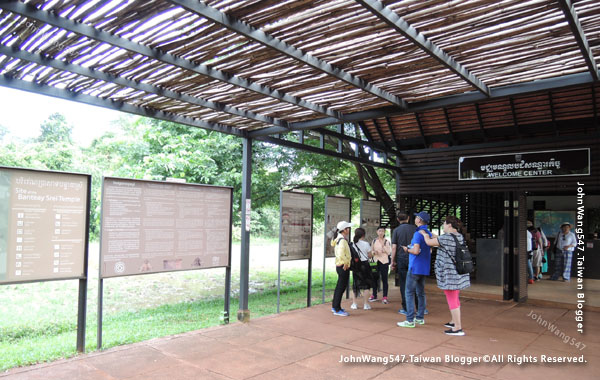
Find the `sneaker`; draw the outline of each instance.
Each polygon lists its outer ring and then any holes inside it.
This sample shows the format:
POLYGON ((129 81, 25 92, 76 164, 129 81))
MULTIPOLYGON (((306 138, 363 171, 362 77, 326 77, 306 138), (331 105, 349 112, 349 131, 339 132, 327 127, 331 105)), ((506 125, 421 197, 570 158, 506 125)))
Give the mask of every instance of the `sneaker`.
POLYGON ((371 310, 372 308, 369 304, 365 303, 363 309, 366 310, 371 310))
POLYGON ((443 332, 448 335, 459 336, 464 336, 465 334, 463 330, 461 329, 454 331, 451 329, 447 330, 443 332))
POLYGON ((350 315, 347 312, 342 309, 340 309, 340 311, 333 313, 335 316, 342 316, 344 317, 350 315))
POLYGON ((333 308, 331 309, 332 313, 335 313, 336 312, 335 308, 333 308))
POLYGON ((369 299, 367 300, 370 302, 378 301, 378 299, 372 295, 371 295, 369 299))
POLYGON ((388 304, 389 302, 387 298, 388 297, 383 297, 382 302, 384 304, 388 304))
POLYGON ((453 328, 455 326, 454 323, 449 322, 443 325, 448 328, 453 328))
POLYGON ((356 310, 358 309, 357 304, 353 303, 351 306, 351 309, 356 310))
POLYGON ((414 321, 416 324, 423 325, 425 324, 425 320, 423 319, 415 319, 415 321, 414 321))
POLYGON ((415 327, 415 323, 414 322, 404 321, 403 322, 399 322, 398 321, 397 326, 402 327, 413 328, 415 327))
POLYGON ((425 309, 424 314, 424 315, 428 315, 429 313, 427 309, 425 309))
POLYGON ((404 309, 400 309, 398 312, 398 313, 403 315, 407 315, 407 311, 404 309))
POLYGON ((538 277, 539 280, 542 280, 543 279, 543 275, 541 274, 539 274, 538 277))
POLYGON ((534 284, 534 280, 533 279, 529 279, 528 282, 528 284, 534 284))

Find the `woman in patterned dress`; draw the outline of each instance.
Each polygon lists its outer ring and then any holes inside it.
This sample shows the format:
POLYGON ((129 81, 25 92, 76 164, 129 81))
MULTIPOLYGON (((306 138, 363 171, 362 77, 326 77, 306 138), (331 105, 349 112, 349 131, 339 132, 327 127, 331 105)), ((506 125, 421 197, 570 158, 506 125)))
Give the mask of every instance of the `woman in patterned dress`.
POLYGON ((463 225, 461 221, 454 216, 449 216, 444 219, 443 228, 444 234, 440 236, 433 234, 431 238, 422 230, 427 246, 438 247, 435 264, 435 270, 438 287, 443 290, 446 296, 451 315, 452 320, 443 326, 450 328, 444 332, 448 335, 464 336, 465 334, 462 328, 461 320, 459 294, 461 290, 470 286, 470 278, 469 274, 458 274, 453 259, 455 255, 457 242, 461 244, 465 242, 463 235, 459 231, 463 231, 463 225))

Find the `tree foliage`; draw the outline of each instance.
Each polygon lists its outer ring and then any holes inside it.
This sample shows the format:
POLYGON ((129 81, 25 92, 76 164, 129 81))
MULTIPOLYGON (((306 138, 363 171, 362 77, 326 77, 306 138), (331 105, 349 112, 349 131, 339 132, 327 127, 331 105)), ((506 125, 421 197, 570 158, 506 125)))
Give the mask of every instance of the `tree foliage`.
MULTIPOLYGON (((39 137, 25 141, 7 141, 7 136, 0 135, 3 142, 0 152, 0 163, 5 166, 12 166, 89 173, 93 177, 91 206, 92 214, 91 236, 96 238, 99 230, 101 187, 102 177, 106 176, 141 179, 162 180, 169 178, 183 178, 189 183, 229 186, 234 189, 234 224, 239 225, 240 219, 242 168, 242 140, 233 136, 154 119, 125 117, 117 121, 117 132, 109 132, 96 139, 87 147, 74 146, 71 137, 72 128, 63 115, 53 114, 41 124, 39 137)), ((325 156, 254 141, 253 145, 252 190, 253 230, 260 235, 278 236, 279 218, 279 191, 300 189, 314 194, 315 222, 324 220, 324 198, 328 195, 340 194, 354 199, 353 212, 357 214, 360 199, 375 196, 381 200, 389 197, 386 188, 393 188, 393 176, 384 171, 325 156)), ((345 144, 344 149, 355 154, 356 146, 345 144)), ((326 141, 331 147, 338 141, 326 141)), ((369 155, 367 151, 360 151, 358 155, 369 155)), ((311 137, 308 133, 306 142, 311 143, 311 137)))

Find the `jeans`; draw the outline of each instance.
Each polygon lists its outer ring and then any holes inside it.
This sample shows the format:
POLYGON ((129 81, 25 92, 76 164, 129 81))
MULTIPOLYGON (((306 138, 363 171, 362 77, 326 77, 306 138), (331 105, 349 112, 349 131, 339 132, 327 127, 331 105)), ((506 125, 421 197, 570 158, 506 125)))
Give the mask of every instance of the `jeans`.
POLYGON ((397 271, 399 275, 400 291, 402 298, 402 309, 405 310, 407 309, 406 304, 406 295, 405 295, 407 276, 408 270, 407 268, 403 268, 397 267, 397 271))
POLYGON ((534 274, 532 264, 532 259, 528 259, 527 262, 527 269, 528 279, 532 279, 534 278, 534 274))
POLYGON ((407 321, 412 322, 415 318, 415 293, 418 300, 418 309, 416 313, 416 319, 423 319, 426 307, 425 292, 424 285, 425 287, 425 275, 413 275, 411 270, 409 270, 407 276, 405 295, 406 299, 407 313, 407 321))
MULTIPOLYGON (((383 297, 387 297, 388 293, 388 280, 389 268, 389 264, 382 264, 382 263, 378 261, 377 264, 377 269, 378 277, 380 277, 382 281, 383 295, 383 297)), ((375 281, 375 284, 373 288, 373 297, 377 299, 378 283, 380 281, 375 281)))
POLYGON ((345 291, 349 281, 350 270, 344 270, 342 266, 336 266, 336 271, 338 275, 338 279, 334 293, 332 303, 332 307, 335 311, 339 311, 341 308, 341 302, 343 294, 345 291))

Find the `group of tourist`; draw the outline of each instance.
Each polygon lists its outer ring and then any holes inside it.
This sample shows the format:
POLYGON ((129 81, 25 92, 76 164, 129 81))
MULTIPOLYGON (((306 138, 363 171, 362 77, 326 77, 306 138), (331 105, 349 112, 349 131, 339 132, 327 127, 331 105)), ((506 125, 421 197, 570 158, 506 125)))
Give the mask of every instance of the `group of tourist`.
POLYGON ((462 221, 453 216, 446 217, 443 224, 443 234, 438 236, 427 229, 431 217, 424 211, 415 214, 415 225, 409 224, 409 215, 401 213, 397 215, 400 225, 393 231, 391 241, 385 237, 385 227, 378 227, 377 238, 371 242, 365 241, 365 229, 356 228, 352 242, 349 242, 351 224, 345 221, 338 223, 336 233, 331 243, 335 251, 335 261, 338 278, 332 302, 332 313, 337 316, 349 316, 348 312, 341 307, 342 296, 346 289, 351 270, 353 274, 353 301, 350 309, 358 309, 359 295, 363 297, 363 309, 370 310, 369 302, 378 301, 378 282, 382 280, 382 304, 388 304, 388 276, 390 265, 398 274, 402 299, 402 307, 398 312, 406 316, 406 320, 397 323, 398 327, 410 328, 425 324, 424 315, 428 314, 425 290, 425 277, 430 275, 431 257, 431 247, 438 247, 435 265, 435 271, 438 287, 444 291, 450 310, 451 320, 443 326, 449 329, 444 331, 448 335, 460 336, 465 335, 461 325, 459 291, 471 285, 469 274, 459 274, 453 261, 457 244, 464 244, 462 221))
MULTIPOLYGON (((527 276, 529 284, 533 284, 542 279, 542 273, 548 272, 548 250, 552 245, 542 229, 534 226, 533 222, 527 220, 527 252, 528 256, 527 263, 527 276)), ((572 226, 569 222, 565 222, 560 225, 560 230, 555 238, 553 251, 554 255, 554 269, 553 273, 549 279, 556 281, 561 277, 563 282, 570 282, 573 253, 577 245, 577 239, 575 235, 571 230, 572 226)))

